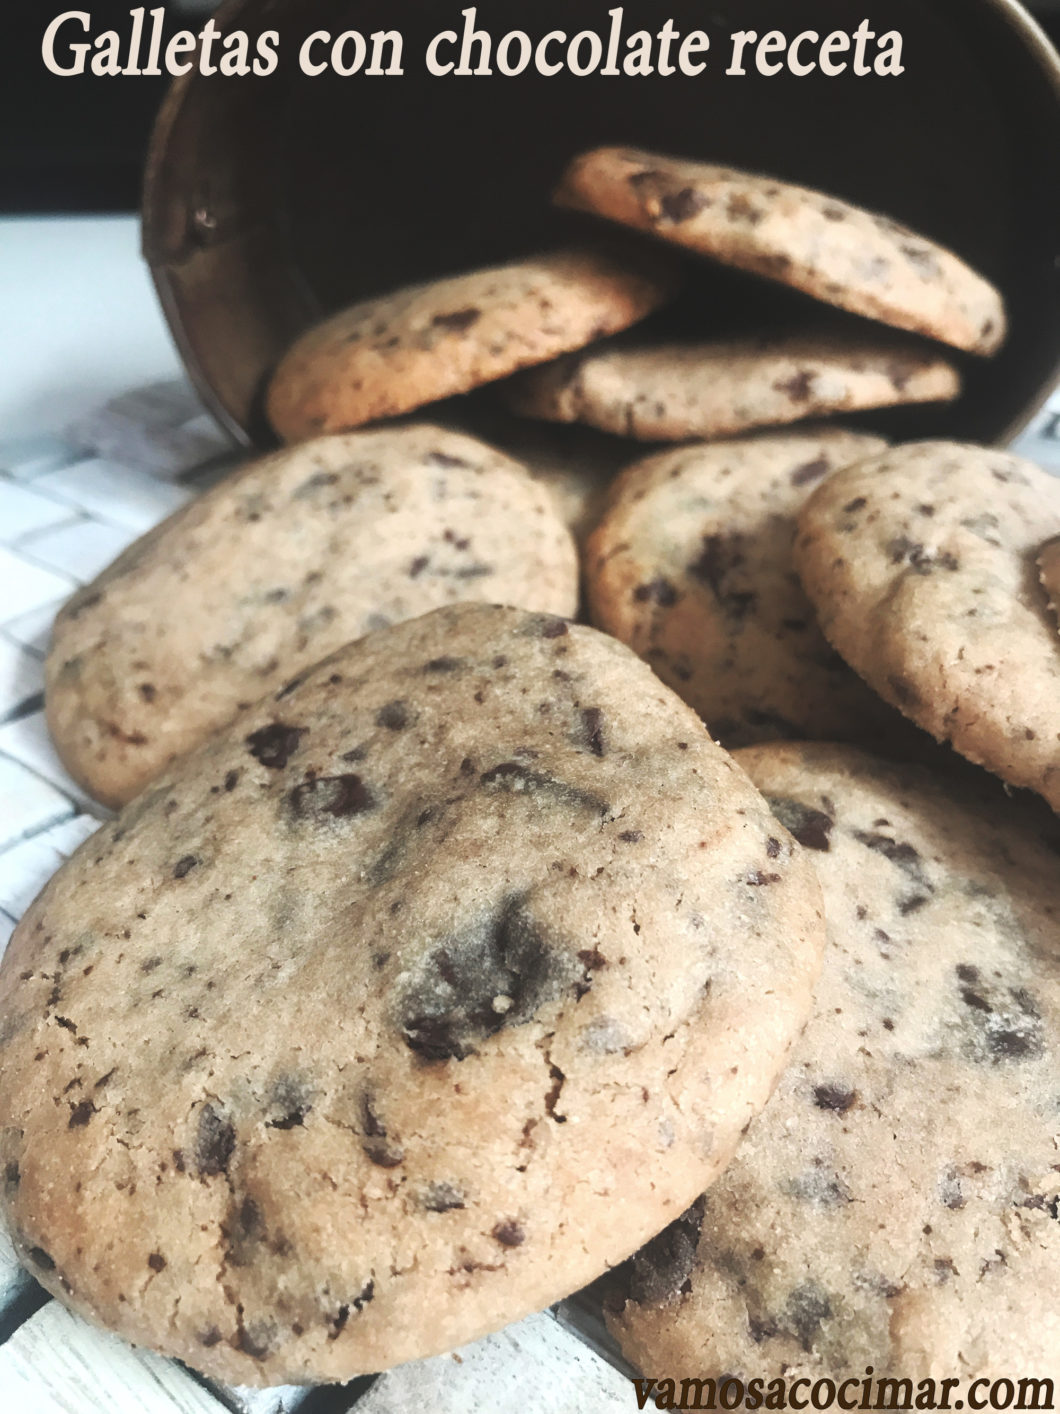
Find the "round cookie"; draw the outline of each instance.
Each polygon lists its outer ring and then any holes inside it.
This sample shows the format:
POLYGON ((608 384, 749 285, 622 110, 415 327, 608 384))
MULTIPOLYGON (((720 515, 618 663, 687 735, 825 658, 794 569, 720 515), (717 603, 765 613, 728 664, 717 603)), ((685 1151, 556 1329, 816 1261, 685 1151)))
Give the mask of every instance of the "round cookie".
POLYGON ((576 158, 567 169, 554 199, 561 205, 588 211, 756 274, 787 284, 831 305, 983 355, 996 353, 1006 337, 1006 312, 999 292, 953 253, 885 217, 820 192, 759 175, 635 149, 604 147, 576 158))
POLYGON ((58 749, 71 774, 108 806, 132 799, 167 763, 255 701, 347 642, 445 604, 467 600, 508 604, 566 615, 577 609, 578 573, 575 548, 550 499, 521 466, 479 440, 420 425, 320 439, 244 467, 136 544, 96 581, 75 595, 58 616, 46 668, 48 722, 58 749))
POLYGON ((613 1300, 612 1325, 628 1358, 650 1376, 758 1379, 842 1379, 870 1375, 903 1379, 1035 1376, 1060 1381, 1060 1167, 1056 1148, 1060 1031, 1060 836, 1044 812, 1020 810, 985 777, 977 788, 956 790, 942 777, 882 764, 846 748, 784 745, 741 752, 738 759, 812 856, 824 889, 829 938, 813 1016, 768 1107, 754 1123, 731 1165, 702 1201, 633 1260, 613 1300))
POLYGON ((631 466, 614 485, 608 510, 586 547, 586 578, 593 622, 633 648, 704 719, 713 735, 729 746, 784 737, 842 738, 869 741, 905 729, 900 717, 865 686, 828 645, 793 570, 792 553, 797 512, 819 481, 853 462, 876 455, 887 445, 879 438, 840 430, 822 429, 684 447, 654 455, 631 466))
POLYGON ((1060 644, 1039 583, 1035 558, 1044 535, 1060 531, 1060 483, 1027 461, 1000 451, 940 442, 906 445, 837 475, 816 490, 800 514, 795 565, 828 639, 877 692, 940 740, 1012 784, 1037 790, 1060 810, 1060 644))
POLYGON ((652 251, 628 248, 619 259, 606 250, 572 249, 420 285, 354 305, 304 334, 278 365, 267 392, 267 413, 274 430, 288 443, 326 432, 337 432, 396 415, 469 390, 630 327, 669 300, 678 287, 675 267, 652 251))
POLYGON ((684 1208, 726 1163, 750 1117, 763 1106, 810 1009, 824 938, 819 889, 811 866, 731 759, 711 742, 694 716, 621 644, 555 617, 465 604, 365 637, 211 738, 86 843, 44 890, 16 931, 0 969, 0 1170, 3 1208, 21 1255, 47 1288, 79 1312, 226 1380, 244 1383, 334 1381, 460 1345, 565 1295, 626 1256, 684 1208))
POLYGON ((1037 560, 1041 583, 1047 594, 1051 608, 1060 622, 1060 537, 1051 541, 1042 548, 1037 560))
POLYGON ((833 334, 641 346, 621 344, 591 348, 517 375, 503 389, 510 408, 520 415, 563 423, 585 423, 606 432, 647 441, 676 441, 720 438, 756 428, 789 424, 828 414, 924 402, 951 401, 961 394, 961 377, 953 365, 915 344, 833 334))
POLYGON ((578 426, 563 427, 506 417, 503 432, 497 428, 499 445, 526 466, 532 477, 550 493, 560 517, 570 530, 579 545, 583 545, 603 513, 609 490, 617 475, 629 462, 630 447, 625 441, 605 436, 592 429, 578 426))

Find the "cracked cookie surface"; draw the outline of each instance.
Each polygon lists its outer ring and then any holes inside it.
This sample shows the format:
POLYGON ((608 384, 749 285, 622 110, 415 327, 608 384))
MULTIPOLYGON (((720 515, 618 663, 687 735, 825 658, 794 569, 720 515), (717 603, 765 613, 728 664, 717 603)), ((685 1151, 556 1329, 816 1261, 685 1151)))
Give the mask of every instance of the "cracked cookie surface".
POLYGON ((1036 559, 1043 537, 1060 531, 1060 482, 1024 459, 992 449, 941 442, 908 444, 838 473, 816 490, 800 513, 795 565, 828 640, 875 690, 917 724, 1011 784, 1036 790, 1060 810, 1060 642, 1039 581, 1036 559))
POLYGON ((950 251, 886 217, 817 191, 747 172, 629 148, 604 147, 576 158, 567 169, 556 195, 558 204, 585 210, 736 267, 790 285, 828 304, 983 355, 995 353, 1005 339, 1006 317, 1001 295, 991 284, 950 251))
POLYGON ((959 786, 921 770, 891 768, 848 748, 785 745, 740 751, 737 758, 814 861, 824 890, 829 939, 812 1017, 768 1106, 754 1123, 727 1172, 681 1220, 643 1250, 617 1280, 610 1320, 628 1357, 649 1376, 859 1377, 868 1365, 880 1378, 1060 1376, 1060 1160, 1057 1149, 1060 1054, 1060 830, 1040 803, 1012 803, 989 778, 959 786))
POLYGON ((870 742, 907 729, 897 714, 868 689, 827 643, 795 574, 792 556, 797 512, 813 489, 832 473, 887 447, 882 439, 834 428, 794 433, 763 435, 663 452, 630 466, 612 489, 609 508, 587 546, 586 571, 593 622, 632 647, 705 720, 711 733, 728 746, 779 738, 843 738, 870 742))
POLYGON ((412 287, 353 305, 303 335, 280 362, 268 389, 267 412, 274 430, 287 442, 398 415, 477 387, 630 327, 669 300, 679 284, 675 266, 653 251, 630 247, 617 257, 606 249, 570 249, 412 287))
POLYGON ((677 441, 721 438, 761 427, 788 425, 820 416, 906 404, 954 400, 961 391, 960 375, 950 363, 914 343, 824 333, 695 343, 641 345, 619 342, 583 351, 520 374, 503 388, 507 404, 519 415, 562 423, 583 423, 609 433, 645 441, 677 441))
POLYGON ((240 1384, 337 1380, 457 1346, 566 1295, 627 1256, 714 1179, 768 1094, 808 1013, 824 940, 819 889, 810 864, 745 777, 688 710, 620 643, 550 616, 465 604, 380 632, 346 648, 193 752, 84 845, 31 906, 0 965, 0 1166, 3 1208, 23 1258, 53 1294, 122 1334, 240 1384))
POLYGON ((347 642, 448 603, 471 600, 573 615, 578 602, 578 570, 574 545, 551 502, 522 465, 476 439, 422 424, 315 440, 242 468, 132 546, 97 580, 77 593, 58 615, 46 668, 49 729, 69 771, 97 798, 112 806, 128 801, 171 761, 255 701, 347 642))

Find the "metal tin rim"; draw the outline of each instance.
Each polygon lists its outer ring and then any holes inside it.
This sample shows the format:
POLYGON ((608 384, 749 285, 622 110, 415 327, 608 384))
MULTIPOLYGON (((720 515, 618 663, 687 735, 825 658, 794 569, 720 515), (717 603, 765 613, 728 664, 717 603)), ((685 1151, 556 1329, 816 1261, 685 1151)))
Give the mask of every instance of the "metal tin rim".
MULTIPOLYGON (((141 207, 141 245, 167 324, 190 379, 213 416, 236 443, 251 450, 254 444, 250 434, 226 409, 203 372, 186 331, 182 314, 163 260, 155 259, 150 247, 157 212, 153 178, 195 73, 193 69, 188 75, 175 79, 162 105, 150 139, 141 207)), ((1060 107, 1060 54, 1041 25, 1019 0, 983 0, 1012 29, 1047 80, 1060 107)), ((1060 349, 1048 376, 1037 389, 1030 392, 1023 412, 997 437, 995 445, 1006 446, 1018 437, 1034 421, 1060 382, 1060 349)), ((223 21, 243 10, 246 0, 226 0, 216 14, 223 21)))

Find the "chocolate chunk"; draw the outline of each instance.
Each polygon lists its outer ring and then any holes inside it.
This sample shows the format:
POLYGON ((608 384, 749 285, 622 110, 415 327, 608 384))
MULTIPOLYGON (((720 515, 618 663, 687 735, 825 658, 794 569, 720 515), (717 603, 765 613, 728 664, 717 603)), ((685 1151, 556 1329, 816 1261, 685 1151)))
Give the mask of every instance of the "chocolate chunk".
POLYGON ((644 837, 643 832, 636 830, 623 831, 619 836, 619 841, 626 843, 638 843, 643 841, 644 837))
POLYGON ((434 326, 453 332, 460 333, 470 329, 481 317, 481 311, 475 307, 462 310, 434 316, 432 322, 434 326))
POLYGON ((247 1266, 256 1259, 258 1248, 267 1236, 264 1217, 257 1203, 250 1195, 237 1199, 234 1195, 226 1218, 222 1225, 222 1231, 227 1247, 227 1261, 234 1266, 247 1266))
POLYGON ((470 465, 466 460, 440 451, 432 451, 424 458, 428 463, 445 468, 458 468, 470 465))
POLYGON ((70 1129, 86 1126, 97 1111, 92 1102, 88 1100, 83 1100, 72 1106, 68 1124, 70 1129))
POLYGON ((303 1126, 306 1115, 311 1107, 297 1107, 289 1111, 278 1118, 266 1122, 266 1127, 284 1131, 303 1126))
POLYGON ((286 1076, 275 1082, 270 1097, 270 1108, 274 1113, 274 1117, 266 1121, 266 1127, 284 1131, 304 1126, 305 1117, 312 1109, 311 1093, 302 1081, 292 1076, 286 1076))
POLYGON ((211 1103, 206 1103, 200 1113, 195 1148, 195 1160, 198 1173, 201 1177, 211 1177, 226 1172, 236 1145, 236 1135, 234 1125, 228 1117, 211 1103))
POLYGON ((933 251, 927 248, 908 245, 903 245, 901 249, 908 262, 915 267, 920 274, 930 279, 936 279, 942 274, 937 257, 933 251))
POLYGON ((551 946, 530 913, 524 895, 507 898, 495 912, 486 915, 427 954, 401 1000, 399 1008, 399 1025, 407 1046, 427 1061, 463 1060, 476 1051, 478 1045, 503 1028, 527 1023, 539 1009, 574 987, 583 975, 570 955, 551 946))
POLYGON ((655 1306, 662 1305, 691 1290, 690 1278, 693 1270, 704 1216, 704 1199, 700 1198, 683 1214, 637 1252, 622 1269, 629 1300, 640 1306, 655 1306))
POLYGON ((560 618, 550 618, 545 621, 541 630, 541 636, 547 639, 552 639, 568 635, 569 627, 566 621, 560 618))
POLYGON ((897 565, 908 559, 913 559, 924 554, 924 547, 922 543, 911 541, 907 536, 899 536, 892 540, 888 546, 888 552, 892 564, 897 565))
POLYGON ((372 1097, 366 1094, 362 1099, 362 1125, 363 1129, 362 1150, 373 1163, 383 1168, 395 1168, 403 1162, 405 1155, 404 1149, 394 1136, 388 1134, 387 1126, 381 1120, 372 1097))
POLYGON ((349 1302, 343 1303, 334 1311, 326 1316, 329 1342, 337 1339, 347 1324, 352 1310, 358 1313, 374 1298, 374 1281, 369 1280, 358 1295, 349 1302))
POLYGON ((159 1253, 150 1253, 147 1259, 147 1264, 150 1269, 156 1272, 160 1272, 167 1266, 166 1259, 159 1253))
POLYGON ((915 572, 922 576, 929 576, 938 567, 950 572, 956 572, 960 567, 960 561, 949 551, 937 553, 929 552, 923 544, 912 541, 904 536, 899 536, 890 542, 888 549, 892 564, 896 565, 906 561, 915 572))
POLYGON ((779 1334, 780 1328, 778 1323, 774 1318, 757 1316, 749 1314, 748 1319, 748 1327, 751 1338, 756 1344, 760 1344, 766 1340, 774 1338, 779 1334))
POLYGON ((232 1343, 235 1349, 257 1360, 264 1360, 272 1351, 276 1333, 273 1323, 260 1320, 241 1327, 232 1343))
POLYGON ((992 1064, 1039 1059, 1045 1048, 1040 1010, 1034 998, 1023 987, 1006 987, 1002 982, 990 982, 978 975, 970 982, 958 968, 960 998, 966 1010, 967 1023, 965 1048, 975 1060, 992 1064))
POLYGON ((854 499, 845 505, 843 509, 845 513, 852 514, 864 509, 868 503, 867 498, 862 496, 854 499))
POLYGON ((584 739, 590 751, 597 757, 604 757, 605 749, 603 733, 603 711, 598 708, 582 709, 581 716, 582 729, 584 739))
POLYGON ((967 1201, 963 1193, 960 1181, 960 1176, 955 1168, 951 1167, 942 1173, 939 1180, 938 1189, 940 1201, 948 1208, 952 1210, 959 1210, 963 1208, 967 1201))
POLYGON ((675 193, 664 195, 660 201, 660 209, 663 216, 672 223, 679 224, 687 221, 711 205, 711 200, 690 186, 675 193))
POLYGON ((840 1114, 846 1113, 856 1102, 858 1094, 855 1090, 840 1086, 825 1084, 814 1088, 814 1102, 817 1108, 840 1114))
POLYGON ((299 821, 318 821, 324 819, 347 819, 367 813, 377 808, 378 803, 369 788, 358 775, 351 774, 334 777, 312 778, 290 791, 286 798, 291 817, 299 821))
POLYGON ((239 783, 240 773, 238 769, 233 769, 226 773, 224 780, 223 786, 225 793, 231 793, 239 783))
POLYGON ((522 1245, 525 1241, 525 1231, 519 1223, 513 1220, 506 1220, 497 1224, 492 1231, 493 1238, 503 1246, 513 1248, 522 1245))
POLYGON ((188 855, 181 858, 174 867, 173 872, 173 877, 179 880, 184 878, 201 862, 195 855, 188 855))
POLYGON ((794 403, 801 404, 809 401, 812 394, 814 384, 817 380, 817 375, 806 370, 801 370, 788 379, 775 382, 774 387, 777 391, 785 395, 794 403))
POLYGON ((421 1199, 421 1204, 425 1210, 438 1213, 464 1209, 466 1201, 464 1192, 458 1186, 444 1182, 434 1182, 429 1185, 421 1199))
POLYGON ((793 485, 798 486, 803 486, 814 483, 828 474, 831 468, 831 464, 827 457, 821 457, 807 463, 793 471, 790 478, 793 485))
POLYGON ((918 911, 930 902, 929 896, 924 894, 913 894, 902 897, 898 902, 899 913, 903 916, 908 916, 918 911))
POLYGON ((701 554, 688 568, 689 575, 705 584, 714 592, 723 610, 734 619, 742 618, 752 609, 757 600, 757 594, 749 591, 736 591, 726 587, 727 578, 746 564, 745 536, 739 532, 728 535, 715 534, 703 537, 701 554))
POLYGON ((837 1173, 831 1173, 815 1163, 815 1166, 782 1183, 781 1188, 787 1195, 818 1208, 825 1209, 852 1202, 849 1189, 837 1173))
POLYGON ((766 212, 752 203, 747 195, 741 193, 731 196, 726 207, 730 220, 745 222, 753 227, 758 225, 765 218, 766 212))
POLYGON ((794 799, 783 797, 768 797, 768 803, 774 816, 803 847, 820 852, 829 852, 831 847, 829 837, 834 827, 835 821, 822 811, 809 807, 794 799))
POLYGON ((450 673, 458 671, 464 666, 463 661, 449 656, 443 656, 428 661, 424 666, 424 672, 434 674, 450 673))
MULTIPOLYGON (((922 859, 915 847, 908 843, 900 842, 875 832, 854 831, 853 836, 860 844, 881 855, 915 882, 929 895, 935 892, 924 871, 922 859)), ((928 900, 924 896, 917 904, 908 899, 904 902, 911 905, 906 911, 913 911, 928 900)))
POLYGON ((827 1294, 819 1283, 811 1279, 793 1290, 788 1297, 785 1309, 786 1320, 806 1352, 810 1351, 824 1321, 831 1317, 833 1313, 827 1294))
POLYGON ((411 720, 411 714, 407 702, 400 699, 387 704, 380 709, 376 716, 376 724, 381 727, 395 732, 399 732, 407 728, 411 720))
POLYGON ((278 723, 274 723, 257 730, 246 738, 245 742, 252 756, 268 769, 285 769, 290 758, 298 748, 299 744, 307 729, 278 723))
POLYGON ((658 577, 649 583, 638 586, 634 591, 633 596, 634 600, 639 603, 653 603, 663 607, 671 607, 677 602, 678 594, 674 587, 664 578, 658 577))

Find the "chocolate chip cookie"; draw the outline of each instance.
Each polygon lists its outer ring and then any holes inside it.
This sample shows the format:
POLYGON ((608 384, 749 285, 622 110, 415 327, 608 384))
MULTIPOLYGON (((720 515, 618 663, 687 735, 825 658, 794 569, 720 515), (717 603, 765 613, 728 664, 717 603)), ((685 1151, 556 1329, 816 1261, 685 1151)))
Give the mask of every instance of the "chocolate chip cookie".
POLYGON ((597 214, 736 267, 787 284, 829 304, 983 355, 995 353, 1006 337, 1006 315, 1000 292, 951 252, 887 218, 825 194, 764 176, 635 149, 604 147, 576 158, 567 169, 555 197, 559 204, 597 214))
POLYGON ((666 302, 677 291, 676 267, 653 251, 630 247, 619 258, 606 249, 573 249, 412 287, 354 305, 303 335, 280 363, 268 389, 267 410, 272 427, 287 442, 349 429, 461 393, 630 327, 666 302))
POLYGON ((738 759, 813 860, 824 888, 829 938, 813 1016, 778 1087, 724 1175, 699 1204, 634 1258, 613 1298, 613 1326, 628 1357, 649 1376, 765 1378, 844 1378, 881 1377, 1046 1377, 1060 1381, 1060 1165, 1056 1147, 1060 1033, 1060 841, 1053 818, 1008 801, 989 778, 959 789, 920 770, 889 768, 847 748, 784 745, 741 752, 738 759))
POLYGON ((954 400, 961 392, 961 378, 952 364, 914 343, 833 334, 731 340, 718 342, 641 345, 620 342, 597 346, 520 374, 503 386, 508 405, 520 415, 564 423, 584 423, 609 433, 650 441, 708 440, 763 427, 784 425, 831 414, 907 404, 954 400))
POLYGON ((1035 559, 1044 536, 1060 532, 1060 483, 1029 462, 1001 451, 934 441, 904 446, 838 474, 818 488, 800 513, 795 565, 828 639, 877 692, 936 737, 1012 784, 1037 790, 1060 810, 1060 644, 1041 588, 1035 559))
POLYGON ((866 687, 827 643, 794 572, 792 553, 797 512, 813 489, 838 469, 882 451, 883 439, 841 430, 822 429, 691 446, 654 455, 630 467, 614 486, 608 510, 586 547, 586 575, 593 622, 629 645, 703 717, 712 733, 729 746, 779 738, 872 739, 902 727, 901 718, 866 687))
POLYGON ((503 603, 567 615, 577 606, 578 574, 574 545, 548 496, 521 465, 470 437, 423 425, 320 439, 241 469, 137 543, 94 583, 75 595, 57 618, 46 671, 48 720, 55 743, 71 773, 97 798, 112 806, 128 801, 168 763, 244 708, 337 648, 375 629, 462 599, 503 603))
POLYGON ((621 644, 555 616, 464 604, 365 637, 214 735, 146 791, 64 865, 17 928, 0 969, 0 1183, 4 1213, 26 1263, 59 1299, 128 1337, 235 1383, 335 1381, 457 1346, 552 1302, 621 1260, 686 1207, 727 1162, 747 1121, 763 1106, 809 1011, 825 935, 814 869, 743 774, 687 709, 621 644))

